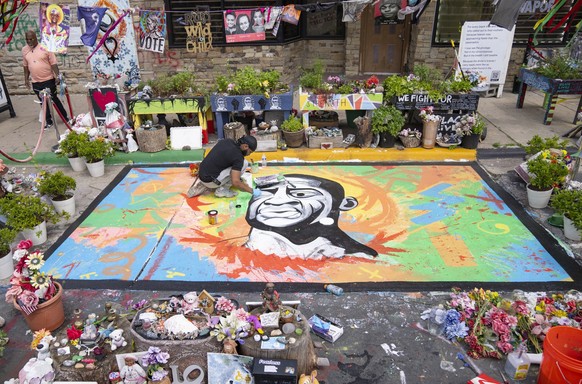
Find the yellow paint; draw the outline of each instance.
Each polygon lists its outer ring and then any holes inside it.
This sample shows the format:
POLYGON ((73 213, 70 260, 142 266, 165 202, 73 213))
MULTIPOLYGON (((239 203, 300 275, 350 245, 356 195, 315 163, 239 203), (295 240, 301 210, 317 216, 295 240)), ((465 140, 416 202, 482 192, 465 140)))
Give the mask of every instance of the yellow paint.
MULTIPOLYGON (((447 161, 476 161, 476 150, 460 148, 451 149, 445 148, 424 149, 425 148, 407 148, 400 150, 393 148, 336 148, 332 149, 290 148, 285 151, 279 150, 275 152, 256 152, 252 154, 253 158, 261 158, 263 153, 266 155, 268 162, 273 161, 283 162, 284 158, 297 159, 304 161, 314 162, 321 161, 344 161, 387 162, 414 161, 422 162, 447 161)), ((209 148, 206 153, 211 149, 209 148)))
POLYGON ((375 279, 382 280, 382 276, 380 275, 378 270, 372 271, 362 267, 360 267, 361 270, 369 274, 369 277, 368 277, 370 280, 375 279))
POLYGON ((486 223, 490 222, 488 221, 484 221, 486 222, 482 222, 478 223, 478 227, 482 232, 493 235, 504 235, 510 232, 510 228, 505 224, 499 223, 494 224, 493 227, 500 230, 499 232, 492 232, 494 231, 484 229, 486 223))
POLYGON ((173 271, 167 271, 166 276, 167 279, 173 279, 175 277, 184 277, 185 275, 184 273, 173 271))
POLYGON ((90 279, 92 275, 97 276, 98 276, 96 272, 88 272, 90 273, 80 275, 80 279, 90 279))
POLYGON ((446 265, 450 267, 473 267, 477 266, 473 256, 463 241, 454 236, 447 234, 441 234, 443 235, 431 236, 430 239, 433 245, 438 252, 441 258, 446 265))

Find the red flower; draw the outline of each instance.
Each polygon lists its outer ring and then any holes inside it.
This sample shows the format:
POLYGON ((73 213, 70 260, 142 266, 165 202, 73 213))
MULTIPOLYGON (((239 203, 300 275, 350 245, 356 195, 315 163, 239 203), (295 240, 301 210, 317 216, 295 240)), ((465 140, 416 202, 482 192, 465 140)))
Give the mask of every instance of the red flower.
POLYGON ((26 249, 26 250, 32 247, 33 245, 32 241, 30 240, 23 240, 17 245, 17 249, 26 249))
POLYGON ((67 329, 67 338, 70 340, 75 340, 80 338, 82 333, 82 331, 77 329, 76 328, 74 325, 72 327, 67 329))

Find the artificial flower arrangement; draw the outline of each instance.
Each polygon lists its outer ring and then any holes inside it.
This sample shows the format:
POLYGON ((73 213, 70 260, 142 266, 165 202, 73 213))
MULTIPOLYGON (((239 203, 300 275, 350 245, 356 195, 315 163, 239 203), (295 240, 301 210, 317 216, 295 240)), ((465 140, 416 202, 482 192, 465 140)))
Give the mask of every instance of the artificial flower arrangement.
POLYGON ((241 308, 232 310, 229 314, 221 316, 213 316, 210 320, 210 324, 213 329, 211 330, 210 335, 215 338, 220 342, 228 338, 236 341, 240 344, 244 344, 244 338, 252 334, 255 330, 262 335, 263 331, 260 321, 257 316, 249 314, 248 312, 241 308))
POLYGON ((416 137, 414 138, 420 139, 422 135, 422 134, 419 130, 408 128, 404 128, 406 129, 402 129, 399 133, 399 136, 404 137, 416 137))
POLYGON ((302 68, 302 73, 299 80, 300 85, 303 91, 315 94, 341 94, 364 93, 376 93, 376 88, 380 82, 377 76, 373 75, 365 80, 355 80, 349 81, 340 76, 334 75, 324 77, 325 67, 321 60, 317 60, 311 67, 302 68))
POLYGON ((479 115, 474 113, 462 115, 459 121, 453 126, 458 136, 467 136, 473 134, 480 134, 484 131, 485 127, 485 121, 479 115))
POLYGON ((440 122, 442 118, 442 116, 434 114, 434 107, 432 106, 427 106, 429 107, 422 108, 420 109, 419 116, 423 122, 440 122))
POLYGON ((13 258, 16 263, 13 275, 10 280, 10 287, 7 291, 5 297, 6 301, 12 303, 14 299, 22 309, 26 308, 30 313, 37 309, 38 305, 53 298, 58 291, 52 276, 40 271, 41 268, 44 264, 44 255, 40 252, 28 252, 32 245, 32 241, 28 240, 23 240, 18 245, 13 254, 13 258))
POLYGON ((543 293, 532 294, 516 293, 513 299, 502 298, 497 292, 475 288, 468 292, 454 289, 448 302, 436 308, 428 309, 421 314, 421 319, 428 321, 428 328, 450 340, 463 340, 468 346, 468 354, 474 358, 489 357, 499 359, 524 344, 528 352, 541 353, 544 336, 552 326, 563 325, 580 328, 582 323, 582 294, 573 290, 566 294, 547 295, 543 293))
POLYGON ((150 346, 145 354, 141 358, 141 365, 146 369, 146 373, 149 379, 155 382, 164 380, 168 376, 169 372, 165 368, 168 361, 170 357, 169 353, 163 351, 159 348, 154 346, 150 346))

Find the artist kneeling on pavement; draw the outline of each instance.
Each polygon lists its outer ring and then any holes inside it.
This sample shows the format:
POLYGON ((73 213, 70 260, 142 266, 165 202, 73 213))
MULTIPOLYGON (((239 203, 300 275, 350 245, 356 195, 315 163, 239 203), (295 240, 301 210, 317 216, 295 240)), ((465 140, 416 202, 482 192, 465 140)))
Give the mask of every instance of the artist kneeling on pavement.
POLYGON ((253 194, 254 198, 260 196, 261 192, 259 189, 253 189, 241 180, 241 175, 250 164, 243 157, 248 156, 256 150, 257 146, 257 142, 255 138, 251 136, 244 136, 236 141, 229 139, 223 139, 218 141, 199 165, 198 177, 188 191, 188 197, 198 196, 214 189, 216 197, 233 197, 238 193, 230 189, 231 186, 243 191, 253 194))

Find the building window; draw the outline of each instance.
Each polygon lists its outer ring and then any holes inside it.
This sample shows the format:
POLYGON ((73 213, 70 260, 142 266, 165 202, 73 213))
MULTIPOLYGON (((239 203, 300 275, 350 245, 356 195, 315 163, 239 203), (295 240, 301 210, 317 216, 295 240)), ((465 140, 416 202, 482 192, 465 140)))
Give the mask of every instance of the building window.
MULTIPOLYGON (((199 7, 210 11, 211 28, 213 39, 213 46, 227 46, 224 32, 222 11, 228 10, 264 8, 270 6, 280 6, 288 4, 301 4, 301 1, 284 0, 264 1, 240 0, 236 2, 221 0, 164 0, 167 13, 168 40, 170 48, 186 48, 186 33, 183 23, 186 14, 194 11, 199 7)), ((298 26, 282 22, 276 37, 268 30, 265 34, 266 40, 262 41, 228 44, 229 45, 258 45, 281 44, 303 38, 339 39, 343 39, 345 35, 345 27, 341 19, 341 9, 339 5, 327 11, 312 13, 302 12, 298 26)))
MULTIPOLYGON (((451 39, 458 43, 460 39, 462 25, 466 21, 490 21, 494 13, 493 0, 437 0, 437 6, 432 43, 435 46, 450 46, 451 39)), ((520 9, 513 42, 514 46, 526 46, 530 36, 534 32, 533 27, 539 19, 546 15, 554 1, 526 0, 520 9)), ((565 33, 566 23, 553 32, 549 32, 550 28, 545 29, 537 35, 539 46, 564 46, 574 34, 575 26, 582 18, 582 14, 578 12, 569 30, 565 33)), ((577 0, 569 0, 556 15, 554 25, 565 16, 577 0)))

